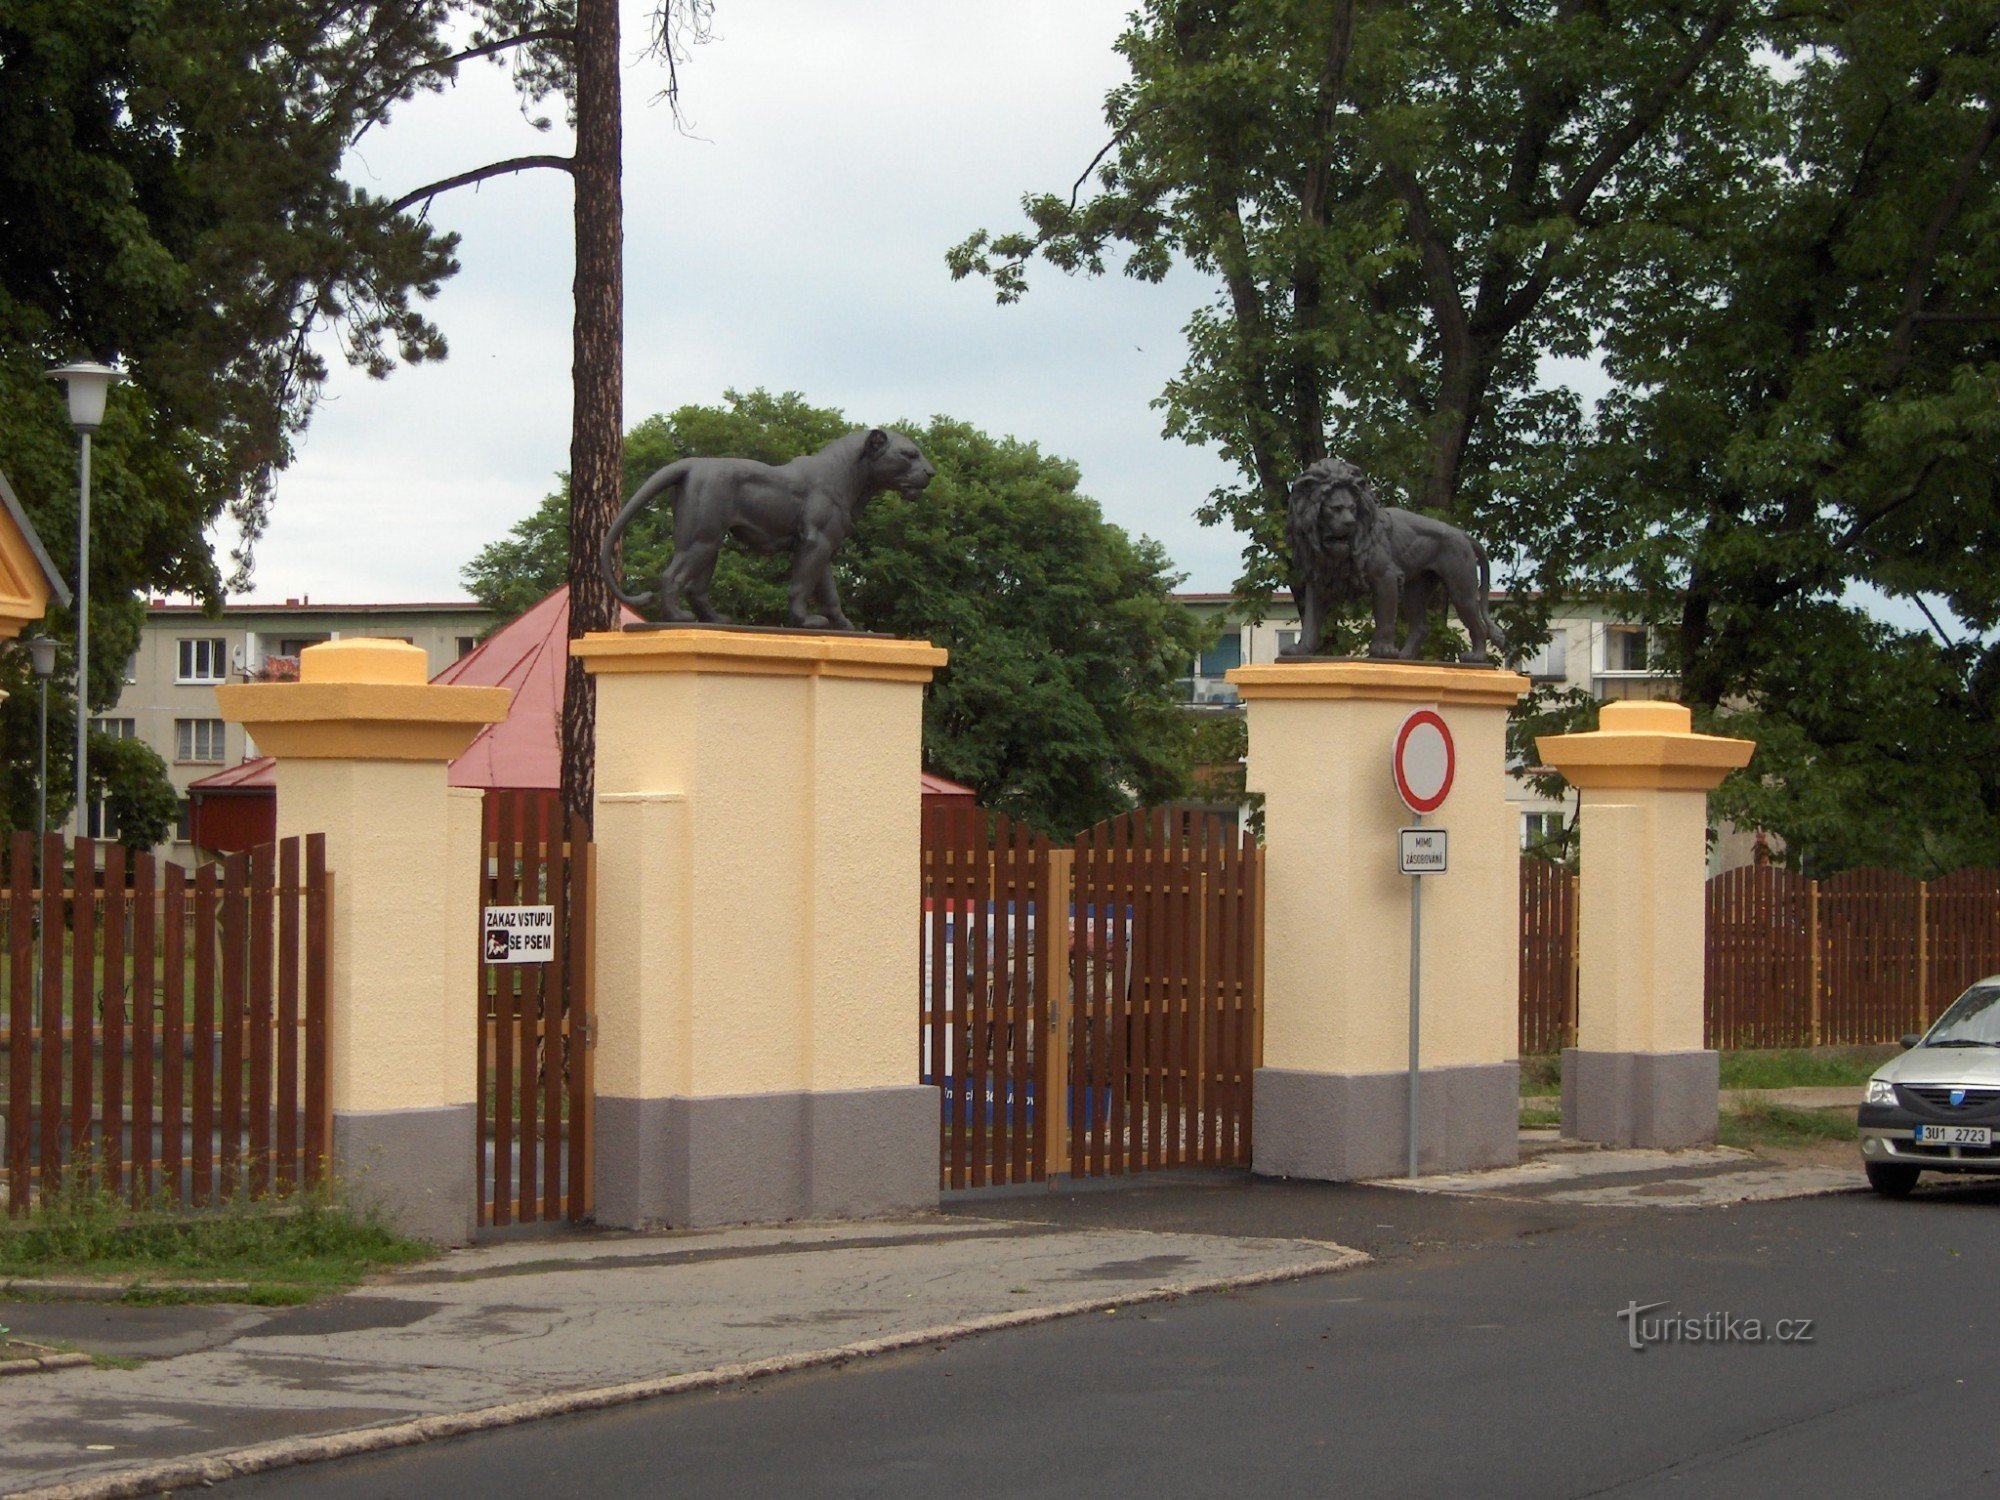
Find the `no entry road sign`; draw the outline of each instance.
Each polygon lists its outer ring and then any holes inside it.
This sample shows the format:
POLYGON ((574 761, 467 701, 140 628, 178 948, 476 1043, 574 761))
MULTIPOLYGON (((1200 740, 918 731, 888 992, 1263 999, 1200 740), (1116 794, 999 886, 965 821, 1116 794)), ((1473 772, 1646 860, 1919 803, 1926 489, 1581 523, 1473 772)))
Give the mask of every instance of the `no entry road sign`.
POLYGON ((1449 795, 1455 771, 1455 747, 1449 728, 1437 711, 1420 708, 1407 716, 1395 737, 1392 753, 1392 773, 1398 793, 1413 812, 1422 815, 1435 811, 1449 795))

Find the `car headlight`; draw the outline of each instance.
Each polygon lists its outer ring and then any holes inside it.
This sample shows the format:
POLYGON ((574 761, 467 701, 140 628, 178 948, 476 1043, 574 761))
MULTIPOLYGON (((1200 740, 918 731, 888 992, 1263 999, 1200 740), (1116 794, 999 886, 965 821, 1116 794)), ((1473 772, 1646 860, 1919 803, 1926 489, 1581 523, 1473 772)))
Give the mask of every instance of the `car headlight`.
POLYGON ((1869 1105, 1893 1105, 1897 1103, 1894 1084, 1886 1079, 1878 1077, 1870 1079, 1867 1085, 1864 1102, 1869 1105))

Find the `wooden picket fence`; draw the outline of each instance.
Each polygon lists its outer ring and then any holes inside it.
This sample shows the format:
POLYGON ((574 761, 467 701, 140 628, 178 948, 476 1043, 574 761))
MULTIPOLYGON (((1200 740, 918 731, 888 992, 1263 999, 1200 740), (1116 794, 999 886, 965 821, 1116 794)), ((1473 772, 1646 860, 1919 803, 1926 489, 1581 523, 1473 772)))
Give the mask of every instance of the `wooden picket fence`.
POLYGON ((1066 848, 977 807, 940 805, 923 814, 924 934, 919 1023, 922 1076, 942 1089, 941 1182, 952 1189, 1042 1180, 1052 1172, 1106 1176, 1190 1165, 1241 1165, 1250 1161, 1250 1089, 1259 1049, 1261 853, 1252 840, 1213 816, 1166 808, 1133 812, 1088 829, 1066 848))
POLYGON ((478 1031, 478 1222, 491 1226, 588 1217, 592 1206, 592 988, 594 851, 583 819, 564 817, 557 799, 541 793, 489 791, 481 894, 483 906, 551 906, 555 952, 551 963, 493 963, 481 952, 478 1031))
POLYGON ((283 1196, 326 1179, 330 1144, 327 1014, 333 881, 322 834, 267 844, 192 871, 110 843, 17 833, 9 841, 0 910, 9 950, 5 967, 4 1196, 9 1213, 19 1215, 66 1184, 101 1187, 136 1206, 209 1206, 230 1198, 283 1196))
MULTIPOLYGON (((1718 874, 1708 882, 1704 976, 1706 1045, 1725 1049, 1886 1044, 1925 1026, 1972 981, 2000 971, 2000 870, 1967 867, 1928 883, 1885 869, 1854 869, 1819 882, 1776 866, 1748 866, 1718 874)), ((1521 1042, 1523 1053, 1552 1051, 1573 1041, 1575 1020, 1575 876, 1545 860, 1526 858, 1522 865, 1521 1042)))

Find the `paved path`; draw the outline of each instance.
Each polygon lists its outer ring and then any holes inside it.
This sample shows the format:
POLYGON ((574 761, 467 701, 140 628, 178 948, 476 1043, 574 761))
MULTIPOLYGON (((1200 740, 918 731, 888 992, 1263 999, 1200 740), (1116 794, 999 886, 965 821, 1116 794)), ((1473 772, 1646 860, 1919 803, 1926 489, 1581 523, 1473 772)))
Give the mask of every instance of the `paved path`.
MULTIPOLYGON (((0 1394, 0 1493, 84 1481, 69 1494, 150 1493, 117 1485, 116 1471, 271 1442, 273 1458, 331 1451, 298 1440, 466 1412, 499 1412, 472 1427, 612 1403, 734 1377, 1151 1298, 1341 1269, 1366 1257, 1328 1243, 922 1218, 901 1221, 648 1235, 597 1234, 469 1249, 318 1306, 286 1310, 200 1308, 201 1318, 143 1317, 140 1342, 170 1356, 131 1370, 88 1369, 14 1378, 0 1394)), ((21 1336, 57 1336, 96 1319, 101 1332, 85 1341, 100 1352, 121 1346, 109 1330, 124 1308, 10 1303, 4 1318, 21 1336)), ((257 1468, 257 1462, 189 1470, 172 1482, 191 1484, 257 1468)), ((449 1428, 405 1430, 409 1440, 449 1428)))

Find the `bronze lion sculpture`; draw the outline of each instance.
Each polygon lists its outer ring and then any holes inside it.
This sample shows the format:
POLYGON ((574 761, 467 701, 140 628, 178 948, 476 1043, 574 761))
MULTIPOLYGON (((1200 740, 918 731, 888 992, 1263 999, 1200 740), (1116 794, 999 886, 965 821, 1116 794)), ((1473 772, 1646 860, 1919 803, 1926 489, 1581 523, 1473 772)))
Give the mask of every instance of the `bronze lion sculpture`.
POLYGON ((1351 598, 1366 598, 1372 602, 1374 628, 1368 654, 1377 658, 1416 659, 1429 629, 1429 613, 1435 587, 1441 586, 1471 639, 1461 662, 1486 664, 1489 641, 1504 653, 1508 645, 1486 606, 1491 570, 1480 544, 1455 527, 1420 514, 1381 505, 1363 472, 1343 459, 1327 458, 1314 463, 1291 487, 1287 508, 1287 532, 1293 560, 1301 629, 1294 655, 1318 655, 1331 614, 1351 598), (1409 627, 1399 650, 1395 637, 1399 612, 1409 627))
POLYGON ((682 459, 651 474, 624 506, 601 543, 600 570, 616 597, 637 610, 657 600, 663 620, 730 624, 713 609, 708 592, 725 535, 764 555, 790 551, 792 563, 785 623, 800 628, 854 630, 843 610, 830 562, 868 499, 889 488, 913 498, 927 486, 936 471, 909 437, 891 430, 878 428, 849 432, 818 451, 776 466, 749 459, 701 457, 682 459), (663 494, 672 508, 674 551, 661 576, 657 595, 625 592, 615 550, 625 530, 645 506, 663 494))

